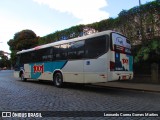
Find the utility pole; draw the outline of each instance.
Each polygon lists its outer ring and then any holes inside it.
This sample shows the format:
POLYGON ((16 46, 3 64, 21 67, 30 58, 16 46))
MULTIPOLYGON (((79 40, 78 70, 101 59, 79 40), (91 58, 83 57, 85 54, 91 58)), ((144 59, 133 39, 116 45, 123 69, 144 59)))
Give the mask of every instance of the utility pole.
MULTIPOLYGON (((4 51, 0 51, 0 61, 2 58, 1 59, 2 56, 2 52, 4 51)), ((4 43, 2 42, 0 42, 0 43, 4 43)), ((1 71, 1 67, 0 69, 1 71)))
POLYGON ((139 0, 139 7, 141 4, 141 0, 139 0))
POLYGON ((142 15, 141 4, 141 0, 139 0, 139 13, 140 25, 140 29, 141 41, 144 42, 144 35, 143 26, 142 15))

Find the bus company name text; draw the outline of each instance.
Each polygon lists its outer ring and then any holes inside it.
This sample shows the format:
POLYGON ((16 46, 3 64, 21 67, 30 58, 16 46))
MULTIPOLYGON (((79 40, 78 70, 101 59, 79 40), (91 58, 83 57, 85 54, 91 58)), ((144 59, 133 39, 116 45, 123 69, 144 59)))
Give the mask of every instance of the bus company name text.
POLYGON ((122 59, 123 64, 128 64, 128 59, 122 59))
POLYGON ((43 73, 44 71, 44 65, 34 65, 33 68, 34 73, 38 73, 36 72, 43 73))

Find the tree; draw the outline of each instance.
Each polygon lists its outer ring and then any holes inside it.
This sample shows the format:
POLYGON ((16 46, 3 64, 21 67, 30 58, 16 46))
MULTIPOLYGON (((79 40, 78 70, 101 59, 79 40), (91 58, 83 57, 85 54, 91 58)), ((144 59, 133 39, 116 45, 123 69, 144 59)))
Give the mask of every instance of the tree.
POLYGON ((150 41, 142 46, 141 47, 138 51, 135 57, 135 63, 141 62, 142 61, 148 61, 152 63, 155 62, 159 62, 160 60, 160 40, 159 40, 160 38, 154 38, 154 39, 150 41))
POLYGON ((9 68, 11 64, 9 63, 11 63, 7 56, 5 55, 1 55, 0 58, 1 58, 0 61, 0 68, 4 68, 5 67, 9 68))
POLYGON ((22 30, 22 31, 15 33, 14 38, 9 40, 8 45, 10 46, 10 50, 13 51, 15 50, 18 51, 25 49, 27 49, 37 46, 38 42, 38 38, 40 37, 37 37, 35 33, 31 30, 22 30))
POLYGON ((11 60, 14 66, 15 63, 16 57, 16 52, 19 51, 26 49, 32 48, 38 45, 38 41, 39 37, 31 30, 22 30, 22 31, 15 33, 13 39, 10 39, 8 42, 9 47, 10 45, 11 55, 11 60))

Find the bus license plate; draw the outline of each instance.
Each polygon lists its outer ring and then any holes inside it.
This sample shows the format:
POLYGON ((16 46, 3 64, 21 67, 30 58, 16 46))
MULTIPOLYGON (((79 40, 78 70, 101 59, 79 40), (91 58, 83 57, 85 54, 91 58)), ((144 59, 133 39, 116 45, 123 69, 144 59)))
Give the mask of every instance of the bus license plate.
POLYGON ((126 80, 126 76, 122 76, 122 79, 125 80, 126 80))

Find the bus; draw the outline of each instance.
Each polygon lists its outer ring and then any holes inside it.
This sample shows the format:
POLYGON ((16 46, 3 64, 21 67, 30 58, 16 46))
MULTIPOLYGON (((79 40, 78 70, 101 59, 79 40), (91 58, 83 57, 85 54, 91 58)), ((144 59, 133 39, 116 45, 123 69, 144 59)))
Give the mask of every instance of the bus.
POLYGON ((25 81, 28 79, 39 80, 48 80, 53 81, 54 85, 58 87, 62 87, 66 82, 73 83, 93 83, 106 82, 118 80, 129 80, 133 78, 133 57, 131 54, 131 45, 129 40, 123 35, 117 32, 110 30, 100 32, 88 35, 67 40, 63 40, 39 46, 30 49, 24 50, 17 52, 17 59, 15 67, 14 76, 20 78, 25 81))

